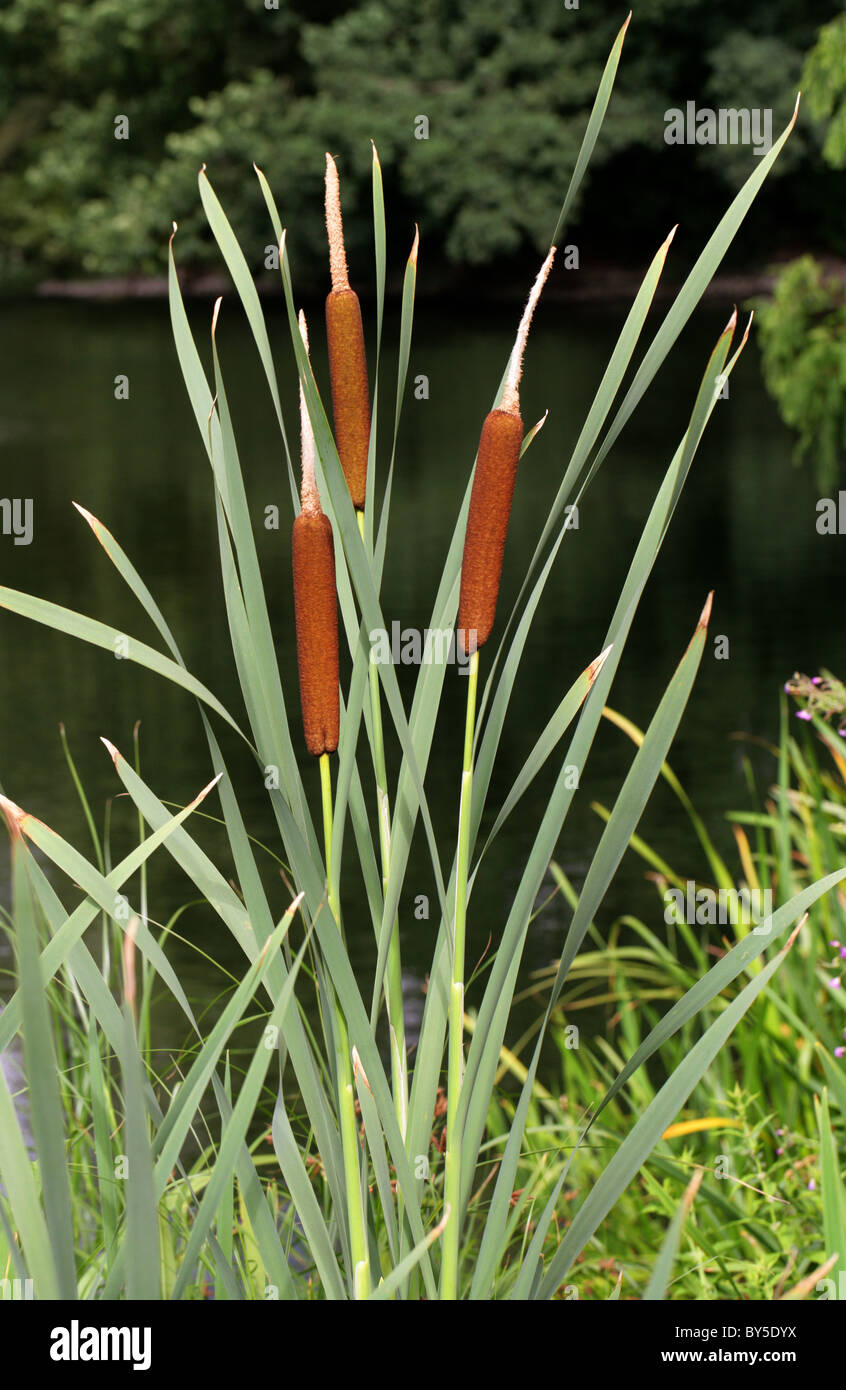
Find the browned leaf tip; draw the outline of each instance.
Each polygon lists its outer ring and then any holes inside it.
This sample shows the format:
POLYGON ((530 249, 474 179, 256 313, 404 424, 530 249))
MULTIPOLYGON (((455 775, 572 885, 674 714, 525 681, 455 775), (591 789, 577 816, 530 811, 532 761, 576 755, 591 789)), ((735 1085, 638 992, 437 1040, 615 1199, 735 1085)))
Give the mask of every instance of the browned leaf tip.
POLYGON ((25 814, 21 808, 4 796, 0 795, 0 810, 3 814, 10 837, 14 840, 22 840, 22 830, 25 814))
POLYGON ((590 664, 586 670, 588 683, 592 686, 605 663, 613 647, 612 643, 596 658, 590 664))
POLYGON ((118 768, 118 760, 121 756, 115 746, 107 739, 101 736, 101 740, 111 757, 116 769, 118 768))

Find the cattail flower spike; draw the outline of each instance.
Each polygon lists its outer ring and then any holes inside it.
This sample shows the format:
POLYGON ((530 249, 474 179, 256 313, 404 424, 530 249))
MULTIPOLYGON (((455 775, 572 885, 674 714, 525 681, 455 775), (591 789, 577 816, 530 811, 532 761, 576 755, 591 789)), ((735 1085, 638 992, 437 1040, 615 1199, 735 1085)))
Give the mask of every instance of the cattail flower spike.
POLYGON ((547 279, 556 253, 556 247, 553 246, 539 271, 527 301, 521 320, 513 349, 511 354, 507 376, 500 403, 502 409, 514 414, 519 414, 519 385, 522 374, 523 361, 529 332, 534 312, 547 279))
POLYGON ((337 292, 350 288, 345 248, 340 200, 340 191, 337 167, 331 155, 327 152, 326 157, 325 186, 325 211, 330 259, 330 271, 333 291, 337 292))
MULTIPOLYGON (((298 667, 303 723, 306 745, 312 755, 321 757, 337 750, 339 738, 339 668, 336 584, 332 527, 328 517, 322 511, 314 473, 314 438, 301 384, 300 391, 302 472, 300 513, 294 521, 292 535, 292 554, 298 667)), ((299 316, 300 332, 308 354, 308 334, 303 312, 299 316)))
POLYGON ((349 282, 342 223, 338 174, 334 159, 326 153, 325 210, 329 248, 332 288, 326 300, 326 320, 335 435, 339 458, 355 508, 362 512, 365 505, 367 468, 370 434, 370 414, 369 391, 361 311, 358 297, 349 282))
MULTIPOLYGON (((306 402, 303 384, 301 379, 299 389, 301 433, 301 452, 302 470, 300 495, 302 511, 308 514, 315 514, 321 511, 320 500, 315 478, 315 443, 313 430, 306 402)), ((309 353, 309 344, 307 326, 304 313, 301 309, 297 321, 307 357, 309 353)))
POLYGON ((465 654, 472 655, 488 638, 493 626, 498 596, 506 536, 523 436, 523 427, 519 405, 519 387, 526 344, 533 315, 556 253, 553 246, 541 267, 527 301, 512 351, 500 405, 488 413, 483 424, 468 515, 463 556, 458 621, 458 634, 465 654))

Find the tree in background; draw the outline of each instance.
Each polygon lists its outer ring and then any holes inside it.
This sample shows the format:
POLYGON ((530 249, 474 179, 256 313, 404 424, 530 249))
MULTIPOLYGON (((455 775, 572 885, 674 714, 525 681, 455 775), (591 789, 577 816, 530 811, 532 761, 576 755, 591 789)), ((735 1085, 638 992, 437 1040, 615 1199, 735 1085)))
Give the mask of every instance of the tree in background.
MULTIPOLYGON (((147 203, 170 140, 192 127, 197 121, 196 103, 213 92, 234 90, 259 69, 270 47, 284 57, 286 74, 275 79, 281 94, 298 72, 296 40, 300 22, 286 0, 270 12, 261 0, 180 0, 133 0, 8 0, 0 6, 0 233, 6 276, 27 265, 39 273, 126 274, 161 270, 173 207, 147 203)), ((263 113, 257 104, 244 126, 245 145, 263 113)))
MULTIPOLYGON (((796 462, 810 455, 821 490, 832 490, 837 480, 838 468, 846 452, 846 286, 841 276, 829 274, 812 256, 803 256, 779 270, 771 302, 761 305, 761 336, 764 379, 786 423, 798 432, 796 462)), ((846 13, 823 28, 805 66, 802 83, 813 115, 827 124, 823 148, 824 157, 835 170, 846 168, 846 13)), ((841 206, 845 201, 841 185, 839 195, 841 206)))
MULTIPOLYGON (((201 267, 211 259, 198 207, 195 174, 205 160, 238 232, 261 268, 269 238, 265 210, 249 166, 254 159, 271 179, 284 218, 299 230, 290 249, 299 277, 317 276, 322 244, 320 216, 323 151, 331 148, 341 164, 351 255, 356 255, 357 205, 369 199, 370 138, 378 143, 394 218, 424 221, 429 262, 454 272, 544 247, 581 140, 602 65, 626 11, 568 0, 316 0, 240 0, 133 0, 0 0, 0 194, 4 275, 162 273, 171 217, 180 223, 180 263, 201 267), (120 115, 127 117, 129 139, 114 138, 120 115)), ((741 16, 730 0, 637 0, 614 96, 592 167, 589 222, 582 227, 595 252, 640 261, 672 225, 681 198, 709 220, 714 199, 724 199, 755 165, 749 146, 673 149, 664 143, 664 112, 692 100, 702 105, 771 106, 775 130, 783 126, 793 106, 797 72, 831 6, 823 0, 748 0, 741 16)), ((775 172, 795 179, 792 232, 802 237, 820 209, 818 189, 824 169, 813 132, 799 132, 775 172)), ((764 203, 759 226, 769 234, 772 224, 764 203)))
POLYGON ((783 420, 798 433, 796 461, 810 455, 821 490, 827 491, 836 484, 839 462, 846 448, 846 286, 841 278, 826 275, 820 264, 810 255, 791 262, 777 277, 772 302, 763 306, 761 334, 764 376, 767 387, 778 403, 783 420))

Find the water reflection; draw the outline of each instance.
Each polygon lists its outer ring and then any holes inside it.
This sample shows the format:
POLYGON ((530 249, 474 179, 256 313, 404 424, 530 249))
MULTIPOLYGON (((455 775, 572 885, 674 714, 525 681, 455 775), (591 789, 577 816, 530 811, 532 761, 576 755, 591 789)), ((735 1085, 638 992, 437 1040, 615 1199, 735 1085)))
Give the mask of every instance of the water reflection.
MULTIPOLYGON (((0 537, 0 582, 81 610, 156 645, 157 635, 71 505, 76 499, 107 524, 142 573, 177 637, 189 667, 243 720, 220 589, 211 476, 177 370, 165 305, 7 305, 5 334, 16 344, 0 384, 0 435, 8 447, 5 492, 33 498, 33 543, 17 547, 0 537), (116 374, 129 376, 129 400, 114 400, 116 374)), ((728 660, 718 660, 709 646, 670 760, 724 852, 735 849, 722 814, 746 798, 734 730, 774 736, 780 685, 796 668, 846 670, 846 640, 830 600, 843 570, 839 541, 816 535, 814 480, 792 468, 790 443, 758 379, 753 341, 731 381, 731 398, 718 406, 638 613, 609 702, 644 727, 693 631, 707 591, 716 589, 712 634, 728 638, 728 660)), ((142 770, 161 800, 184 805, 210 778, 208 751, 191 697, 139 668, 4 613, 0 615, 0 783, 8 794, 88 853, 90 845, 56 732, 62 720, 99 826, 110 801, 113 862, 133 844, 136 820, 99 740, 102 734, 131 756, 133 725, 140 718, 142 770)), ((539 732, 573 679, 598 652, 652 499, 686 425, 705 361, 731 306, 701 310, 594 481, 551 574, 514 690, 481 830, 484 837, 539 732)), ((486 314, 420 306, 410 372, 429 376, 429 399, 407 399, 399 445, 383 589, 385 620, 424 629, 486 410, 510 346, 514 314, 507 308, 486 314)), ((539 312, 524 381, 524 419, 550 418, 521 465, 505 560, 500 632, 624 316, 624 306, 598 311, 548 305, 539 312)), ((247 327, 232 303, 222 315, 219 341, 296 746, 300 743, 290 577, 290 497, 277 429, 247 327), (265 508, 276 505, 283 520, 280 531, 264 529, 265 508)), ((499 938, 558 768, 552 765, 527 792, 484 860, 473 889, 467 957, 474 962, 499 938)), ((635 750, 618 729, 601 727, 555 855, 578 885, 603 828, 590 804, 612 805, 635 750)), ((399 909, 409 1033, 416 1036, 437 927, 435 885, 424 838, 417 834, 399 909), (413 904, 424 893, 433 907, 428 920, 417 920, 413 904)), ((426 780, 443 870, 454 854, 465 682, 450 670, 426 780)), ((191 906, 167 948, 191 999, 217 996, 227 971, 242 971, 240 954, 207 908, 191 906)), ((668 789, 659 784, 640 831, 684 878, 705 871, 697 846, 668 789)), ((274 850, 278 840, 262 780, 235 737, 217 729, 251 835, 274 850)), ((348 833, 342 883, 346 931, 365 999, 375 964, 374 934, 348 833)), ((608 894, 602 920, 634 911, 661 933, 661 914, 641 864, 629 855, 608 894)), ((149 865, 150 913, 160 924, 197 893, 162 852, 149 865)), ((557 900, 528 929, 525 967, 536 970, 560 954, 568 917, 557 900)), ((295 382, 279 304, 268 305, 285 413, 295 437, 295 382)), ((226 878, 235 874, 224 835, 216 822, 195 818, 191 827, 226 878)), ((187 1026, 164 993, 156 1006, 162 1047, 181 1045, 187 1026)), ((287 890, 270 856, 258 855, 274 914, 287 906, 287 890)), ((378 463, 382 486, 392 404, 387 376, 378 463)), ((316 815, 320 807, 317 772, 303 752, 302 775, 316 815)), ((190 307, 200 345, 206 342, 210 304, 190 307)), ((410 706, 415 671, 398 668, 399 687, 410 706)), ((314 364, 319 383, 326 383, 326 361, 315 333, 314 364)), ((752 749, 753 762, 765 781, 772 772, 764 752, 752 749)), ((385 361, 390 361, 398 324, 387 317, 385 361)), ((56 883, 66 905, 76 905, 78 890, 56 883)), ((364 794, 373 813, 373 790, 363 773, 364 794)), ((397 749, 388 742, 389 767, 396 773, 397 749)), ((126 890, 137 908, 137 882, 126 890)))

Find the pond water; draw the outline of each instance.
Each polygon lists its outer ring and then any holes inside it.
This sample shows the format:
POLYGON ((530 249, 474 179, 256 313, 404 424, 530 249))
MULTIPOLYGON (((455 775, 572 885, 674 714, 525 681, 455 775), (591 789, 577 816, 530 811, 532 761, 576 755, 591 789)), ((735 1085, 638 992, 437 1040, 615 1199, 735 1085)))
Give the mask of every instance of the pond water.
MULTIPOLYGON (((189 667, 242 718, 218 574, 216 529, 209 469, 177 367, 165 304, 36 303, 6 305, 0 431, 4 460, 0 495, 34 499, 31 545, 0 535, 0 582, 86 613, 158 646, 159 639, 71 504, 75 499, 106 524, 138 567, 175 633, 189 667), (129 399, 115 400, 117 375, 129 377, 129 399)), ((634 624, 609 703, 644 727, 691 636, 708 590, 715 590, 711 638, 670 760, 722 849, 732 852, 725 811, 748 803, 740 759, 748 751, 765 783, 773 769, 763 748, 734 738, 737 732, 775 739, 781 686, 794 669, 846 671, 846 636, 837 609, 844 540, 815 532, 817 487, 809 471, 792 466, 792 443, 764 390, 753 338, 712 420, 634 624), (728 638, 728 659, 716 659, 713 638, 728 638)), ((62 721, 99 824, 105 803, 121 791, 100 735, 131 755, 133 724, 140 719, 143 773, 161 799, 184 805, 211 777, 204 735, 191 697, 139 667, 0 612, 0 784, 5 793, 87 852, 91 846, 57 733, 62 721)), ((555 563, 514 692, 488 804, 495 813, 538 733, 576 674, 597 654, 651 501, 685 426, 707 357, 732 306, 701 308, 598 475, 555 563)), ((516 311, 429 304, 418 310, 410 374, 428 376, 429 399, 405 401, 382 595, 387 620, 425 628, 483 418, 512 341, 516 311)), ((544 305, 538 316, 526 364, 522 413, 527 424, 549 408, 548 422, 519 469, 495 638, 501 629, 627 308, 544 305)), ((231 295, 221 317, 219 342, 297 747, 301 747, 290 576, 290 494, 275 421, 249 332, 231 295), (280 531, 263 528, 269 505, 280 508, 280 531)), ((503 924, 552 782, 546 775, 535 784, 500 836, 473 890, 468 962, 476 961, 503 924)), ((604 725, 598 736, 556 856, 578 886, 602 827, 590 803, 611 804, 633 754, 621 732, 604 725)), ((456 829, 464 686, 452 670, 426 782, 444 863, 449 863, 456 829)), ((168 949, 190 997, 212 1001, 228 981, 205 955, 239 969, 239 953, 207 911, 193 905, 168 949)), ((422 835, 413 854, 401 907, 409 1012, 418 1014, 437 923, 432 879, 422 835), (429 922, 413 920, 413 900, 428 893, 434 908, 429 922)), ((674 798, 659 785, 640 831, 684 878, 706 872, 702 857, 674 798)), ((629 855, 609 893, 599 921, 634 911, 662 931, 662 908, 640 861, 629 855)), ((253 834, 276 849, 274 825, 261 779, 234 739, 218 730, 253 834)), ((368 999, 374 935, 351 867, 343 902, 352 954, 368 999)), ((197 893, 162 852, 150 867, 150 913, 160 923, 197 893)), ((567 914, 558 902, 540 914, 529 935, 526 968, 545 965, 560 951, 567 914)), ((296 384, 280 305, 267 304, 290 436, 296 439, 296 384)), ((136 819, 125 796, 112 805, 113 860, 128 850, 136 819)), ((218 826, 193 824, 226 875, 232 872, 218 826)), ((327 383, 319 306, 310 306, 317 381, 327 383)), ((164 1002, 158 1014, 163 1039, 185 1037, 182 1018, 164 1002)), ((206 342, 210 302, 189 306, 196 333, 206 342)), ((385 372, 381 479, 394 388, 385 372)), ((318 768, 302 754, 307 791, 319 809, 318 768)), ((388 314, 384 362, 391 367, 398 323, 388 314)), ((8 855, 0 854, 0 905, 8 906, 8 855)), ((401 685, 409 707, 414 673, 400 668, 401 685)), ((278 876, 271 895, 280 914, 287 899, 278 876)))

